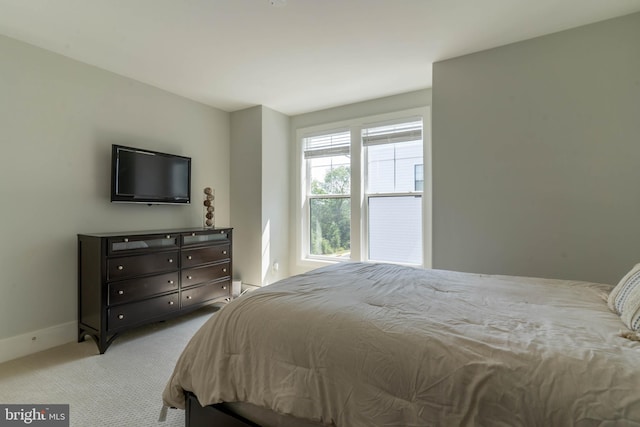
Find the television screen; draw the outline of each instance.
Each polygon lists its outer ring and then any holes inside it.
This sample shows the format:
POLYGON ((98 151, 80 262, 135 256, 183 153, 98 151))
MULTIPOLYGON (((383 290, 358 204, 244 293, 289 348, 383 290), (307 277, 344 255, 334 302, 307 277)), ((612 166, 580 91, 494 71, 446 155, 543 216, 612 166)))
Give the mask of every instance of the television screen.
POLYGON ((112 145, 112 169, 111 202, 126 202, 156 204, 190 204, 190 188, 191 158, 117 145, 112 145))

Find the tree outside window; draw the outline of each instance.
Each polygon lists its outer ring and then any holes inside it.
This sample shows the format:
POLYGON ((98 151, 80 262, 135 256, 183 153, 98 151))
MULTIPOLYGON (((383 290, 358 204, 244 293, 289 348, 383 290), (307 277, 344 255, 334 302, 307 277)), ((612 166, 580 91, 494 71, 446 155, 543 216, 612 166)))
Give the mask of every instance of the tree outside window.
POLYGON ((344 196, 350 194, 350 167, 342 165, 332 169, 325 174, 323 181, 313 180, 311 184, 311 193, 315 196, 310 201, 310 255, 316 255, 349 257, 351 244, 350 233, 350 224, 351 204, 349 196, 344 196))

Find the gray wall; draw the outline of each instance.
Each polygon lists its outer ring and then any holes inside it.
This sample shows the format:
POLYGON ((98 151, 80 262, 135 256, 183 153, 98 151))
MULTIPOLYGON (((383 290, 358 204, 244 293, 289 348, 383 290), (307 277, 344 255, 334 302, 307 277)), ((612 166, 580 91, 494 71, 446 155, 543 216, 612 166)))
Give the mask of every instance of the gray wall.
POLYGON ((77 305, 76 233, 162 229, 187 226, 202 226, 202 188, 209 185, 217 190, 217 224, 229 225, 229 114, 108 72, 8 38, 0 36, 0 198, 0 231, 4 244, 0 246, 0 339, 21 336, 10 344, 21 345, 20 339, 42 338, 35 332, 62 324, 75 336, 77 305), (152 206, 109 203, 111 143, 125 144, 193 157, 192 194, 194 202, 191 206, 152 206))
POLYGON ((475 272, 553 277, 615 283, 640 259, 638 246, 640 209, 640 167, 640 13, 437 63, 434 67, 433 96, 433 191, 434 267, 475 272))
POLYGON ((262 171, 262 226, 263 234, 262 251, 263 255, 262 266, 262 276, 263 284, 269 284, 289 275, 289 232, 292 227, 289 218, 289 181, 290 177, 289 162, 291 152, 289 141, 289 117, 272 109, 263 106, 262 124, 263 128, 262 171), (277 263, 278 269, 274 269, 274 263, 277 263))
POLYGON ((231 224, 234 228, 233 256, 234 280, 240 280, 244 283, 260 286, 262 282, 260 274, 261 269, 262 187, 262 106, 258 106, 231 113, 231 224))
POLYGON ((288 141, 289 117, 264 106, 258 106, 231 113, 231 132, 232 136, 231 149, 231 222, 234 229, 234 279, 240 280, 245 284, 260 286, 271 283, 289 274, 288 259, 288 241, 290 224, 288 216, 289 196, 288 141), (275 262, 279 265, 277 271, 273 267, 275 262))
POLYGON ((295 133, 296 129, 336 122, 357 118, 365 117, 423 107, 431 105, 432 97, 432 93, 431 89, 424 89, 375 99, 303 114, 291 117, 292 139, 295 149, 295 133))

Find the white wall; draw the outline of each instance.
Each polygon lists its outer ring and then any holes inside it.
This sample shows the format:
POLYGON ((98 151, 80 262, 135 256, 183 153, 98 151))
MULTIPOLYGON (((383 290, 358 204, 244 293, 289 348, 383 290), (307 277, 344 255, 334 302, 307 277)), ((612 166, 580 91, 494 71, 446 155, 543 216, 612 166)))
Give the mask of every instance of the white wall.
POLYGON ((229 225, 229 114, 41 49, 4 37, 0 37, 0 198, 0 230, 4 243, 0 248, 0 354, 10 346, 26 346, 35 352, 49 331, 59 335, 50 343, 59 345, 61 340, 73 340, 76 334, 77 298, 76 234, 89 232, 148 230, 202 225, 201 191, 206 185, 216 189, 216 224, 229 225), (194 202, 191 206, 152 206, 109 203, 111 143, 136 146, 193 157, 192 194, 194 202))
POLYGON ((638 248, 640 208, 640 167, 640 13, 437 63, 434 67, 433 96, 433 191, 434 267, 467 271, 577 279, 615 283, 640 259, 638 248))

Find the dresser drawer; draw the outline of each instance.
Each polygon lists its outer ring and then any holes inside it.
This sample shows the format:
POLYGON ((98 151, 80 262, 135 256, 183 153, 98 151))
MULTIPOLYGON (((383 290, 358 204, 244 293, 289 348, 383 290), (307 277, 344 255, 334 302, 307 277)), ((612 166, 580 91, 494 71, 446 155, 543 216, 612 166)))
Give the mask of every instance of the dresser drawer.
POLYGON ((210 230, 187 233, 183 233, 181 244, 183 248, 193 246, 199 246, 214 243, 224 243, 231 242, 231 229, 219 229, 215 230, 210 230))
POLYGON ((230 263, 228 262, 218 264, 184 270, 182 270, 181 284, 183 288, 198 284, 225 278, 230 276, 230 263))
POLYGON ((153 298, 138 302, 108 308, 108 330, 112 331, 138 324, 143 323, 154 318, 162 317, 180 309, 178 292, 169 295, 153 298))
POLYGON ((183 250, 182 253, 182 268, 188 268, 202 264, 214 262, 231 258, 230 257, 230 245, 216 245, 212 246, 197 249, 183 250))
POLYGON ((109 283, 108 304, 112 305, 130 302, 155 295, 177 290, 179 281, 179 274, 177 271, 171 273, 160 275, 109 283))
POLYGON ((152 250, 166 250, 177 249, 179 246, 179 235, 175 234, 155 234, 151 235, 145 235, 123 236, 112 237, 107 239, 108 251, 109 255, 130 254, 140 252, 148 252, 152 250))
POLYGON ((129 278, 149 274, 173 271, 178 269, 178 251, 164 252, 143 255, 126 257, 112 258, 108 259, 107 264, 107 275, 108 280, 115 280, 129 278))
POLYGON ((181 292, 181 304, 182 308, 192 305, 204 302, 217 298, 230 297, 230 281, 224 281, 188 289, 181 292))

